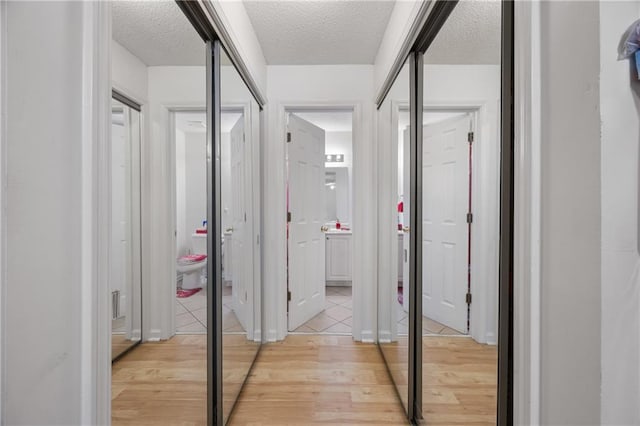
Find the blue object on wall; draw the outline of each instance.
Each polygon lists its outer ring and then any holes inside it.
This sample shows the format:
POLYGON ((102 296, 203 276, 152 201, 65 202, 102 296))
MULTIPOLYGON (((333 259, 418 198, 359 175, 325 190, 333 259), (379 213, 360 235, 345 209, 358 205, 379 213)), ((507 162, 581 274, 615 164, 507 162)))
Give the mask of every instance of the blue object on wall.
POLYGON ((636 71, 638 80, 640 80, 640 50, 639 50, 635 52, 635 57, 636 71))

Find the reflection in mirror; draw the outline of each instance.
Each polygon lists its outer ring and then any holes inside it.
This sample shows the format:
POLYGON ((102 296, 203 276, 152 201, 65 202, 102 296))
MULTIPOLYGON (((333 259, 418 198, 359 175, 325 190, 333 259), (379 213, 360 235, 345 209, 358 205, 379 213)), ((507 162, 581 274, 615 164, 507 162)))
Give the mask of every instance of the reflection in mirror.
POLYGON ((408 198, 403 195, 409 193, 409 180, 404 178, 403 167, 406 163, 406 173, 408 173, 409 119, 409 69, 405 65, 378 111, 378 125, 379 155, 381 162, 379 177, 381 181, 393 182, 392 187, 380 199, 380 207, 381 239, 384 243, 379 245, 378 276, 378 327, 379 345, 392 378, 406 412, 408 412, 409 399, 409 297, 408 250, 410 239, 408 198))
POLYGON ((260 252, 258 243, 260 230, 259 207, 260 198, 259 181, 259 106, 224 52, 221 64, 221 103, 222 107, 220 124, 221 158, 221 219, 222 238, 220 242, 222 249, 222 343, 223 417, 226 422, 257 355, 261 342, 260 323, 260 252))
POLYGON ((112 317, 112 359, 117 358, 141 340, 141 274, 140 251, 140 112, 117 100, 112 99, 111 158, 112 169, 111 173, 112 225, 110 258, 111 262, 110 278, 112 317))
POLYGON ((498 254, 500 110, 500 57, 501 7, 498 1, 458 3, 425 55, 424 78, 422 217, 422 310, 423 414, 427 423, 445 423, 452 419, 465 424, 496 424, 497 360, 497 277, 498 254))

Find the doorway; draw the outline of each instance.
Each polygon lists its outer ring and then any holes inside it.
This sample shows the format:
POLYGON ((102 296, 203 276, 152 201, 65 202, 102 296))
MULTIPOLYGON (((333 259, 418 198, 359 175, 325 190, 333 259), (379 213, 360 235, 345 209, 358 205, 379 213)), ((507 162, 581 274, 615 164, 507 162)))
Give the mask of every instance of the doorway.
POLYGON ((353 110, 338 109, 313 110, 287 110, 286 176, 287 224, 287 306, 288 330, 295 333, 352 334, 353 300, 352 282, 353 236, 353 110))

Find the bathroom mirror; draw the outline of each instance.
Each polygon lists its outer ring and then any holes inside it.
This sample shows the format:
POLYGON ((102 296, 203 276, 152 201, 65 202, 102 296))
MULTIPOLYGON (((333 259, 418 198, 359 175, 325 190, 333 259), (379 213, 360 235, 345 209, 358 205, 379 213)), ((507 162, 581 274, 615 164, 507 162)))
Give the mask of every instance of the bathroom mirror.
POLYGON ((221 174, 221 236, 222 270, 221 294, 222 334, 222 410, 224 422, 227 423, 231 412, 260 348, 261 336, 260 308, 261 304, 260 219, 259 211, 260 201, 260 141, 259 106, 234 67, 223 51, 221 63, 220 170, 221 174))
POLYGON ((463 424, 496 424, 497 391, 498 281, 499 201, 500 187, 501 5, 500 1, 458 2, 424 55, 423 81, 422 148, 420 153, 422 175, 419 188, 422 200, 421 225, 421 256, 415 260, 421 263, 422 275, 420 292, 422 347, 422 371, 422 413, 427 424, 444 422, 453 418, 463 424), (465 23, 464 35, 458 30, 465 23))
POLYGON ((327 207, 326 218, 327 222, 338 220, 343 223, 350 223, 350 198, 349 175, 349 167, 329 167, 325 169, 325 190, 326 194, 325 198, 327 207))
POLYGON ((140 251, 140 115, 139 106, 115 92, 116 97, 112 101, 111 178, 112 220, 110 254, 111 263, 110 275, 112 326, 112 358, 114 360, 141 341, 141 274, 140 251))
POLYGON ((407 161, 409 138, 409 71, 406 63, 378 111, 378 119, 379 157, 381 166, 378 180, 391 183, 390 190, 381 193, 379 200, 380 230, 378 253, 378 332, 379 346, 407 415, 411 407, 410 395, 409 338, 410 326, 409 297, 408 248, 410 236, 408 196, 403 201, 403 191, 407 190, 408 181, 401 181, 403 166, 407 161))

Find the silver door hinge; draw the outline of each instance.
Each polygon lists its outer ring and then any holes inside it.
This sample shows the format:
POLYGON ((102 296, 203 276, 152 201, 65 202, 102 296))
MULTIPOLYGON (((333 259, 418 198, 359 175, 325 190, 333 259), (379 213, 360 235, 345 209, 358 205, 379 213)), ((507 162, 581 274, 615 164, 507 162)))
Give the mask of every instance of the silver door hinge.
POLYGON ((287 291, 287 302, 291 301, 292 299, 291 291, 287 291))
POLYGON ((292 141, 292 137, 291 132, 287 132, 286 139, 287 143, 293 142, 292 141))
POLYGON ((471 213, 467 213, 466 220, 467 223, 469 224, 473 223, 473 214, 471 213))
POLYGON ((471 293, 467 293, 466 296, 466 302, 469 306, 472 302, 472 295, 471 293))
POLYGON ((291 222, 292 218, 292 216, 291 212, 287 212, 287 222, 291 222))
POLYGON ((474 141, 474 132, 469 132, 468 135, 468 141, 471 145, 474 141))

